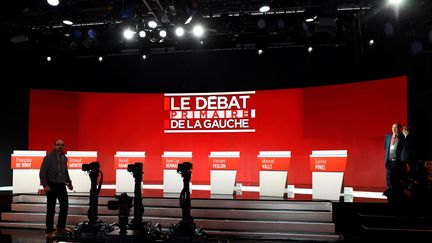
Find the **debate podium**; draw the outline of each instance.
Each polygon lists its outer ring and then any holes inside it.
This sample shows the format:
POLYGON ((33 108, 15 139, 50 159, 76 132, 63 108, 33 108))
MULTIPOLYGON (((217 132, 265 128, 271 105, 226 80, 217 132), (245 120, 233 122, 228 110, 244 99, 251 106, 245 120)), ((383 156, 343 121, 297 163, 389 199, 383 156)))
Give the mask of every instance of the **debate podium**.
POLYGON ((259 178, 259 188, 260 196, 267 197, 283 197, 286 187, 291 156, 291 151, 260 151, 258 156, 259 178))
POLYGON ((66 156, 68 160, 67 167, 68 165, 68 170, 70 178, 74 187, 74 192, 85 193, 90 193, 91 183, 90 178, 87 172, 82 171, 82 165, 97 161, 97 151, 67 151, 66 156))
POLYGON ((234 190, 236 175, 240 157, 240 152, 210 152, 209 159, 210 166, 211 170, 210 183, 211 190, 211 194, 226 194, 233 195, 234 190))
POLYGON ((140 151, 135 152, 125 151, 117 151, 114 157, 114 167, 116 170, 116 193, 120 193, 127 192, 131 193, 134 192, 135 183, 135 179, 131 173, 127 171, 128 164, 134 164, 139 162, 144 163, 145 157, 145 152, 140 151))
POLYGON ((11 167, 13 171, 13 180, 12 185, 13 189, 13 193, 38 193, 40 186, 39 171, 43 160, 47 153, 46 151, 22 150, 14 150, 11 156, 11 167))
POLYGON ((163 189, 164 193, 180 193, 183 188, 183 179, 179 173, 177 173, 177 169, 178 165, 184 162, 192 162, 192 152, 165 152, 162 156, 162 167, 164 168, 163 175, 163 189))
POLYGON ((347 157, 347 150, 320 150, 318 151, 312 151, 312 154, 310 156, 310 169, 312 173, 312 199, 339 200, 342 187, 343 178, 346 165, 347 157))

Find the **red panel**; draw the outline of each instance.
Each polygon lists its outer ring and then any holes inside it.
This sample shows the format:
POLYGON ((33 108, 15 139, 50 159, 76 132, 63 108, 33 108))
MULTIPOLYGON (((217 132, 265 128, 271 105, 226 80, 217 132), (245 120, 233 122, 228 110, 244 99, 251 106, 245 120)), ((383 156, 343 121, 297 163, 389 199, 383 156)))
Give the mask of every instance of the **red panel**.
POLYGON ((167 102, 163 94, 135 94, 83 93, 31 90, 29 149, 40 150, 51 149, 55 139, 63 138, 69 150, 98 151, 98 155, 106 180, 113 182, 115 178, 113 155, 118 151, 146 151, 145 171, 152 171, 144 176, 144 181, 162 181, 161 155, 166 151, 192 151, 194 164, 192 180, 196 182, 209 182, 211 169, 208 160, 209 151, 241 151, 237 179, 241 183, 258 185, 258 171, 256 163, 259 151, 275 151, 279 150, 292 152, 290 171, 288 180, 290 184, 311 184, 311 173, 309 169, 309 156, 312 150, 348 150, 348 158, 344 182, 347 186, 378 187, 385 187, 385 172, 383 158, 383 142, 384 134, 390 132, 392 124, 396 122, 405 124, 407 115, 407 101, 406 76, 375 81, 299 89, 292 89, 265 91, 257 91, 249 105, 257 111, 254 123, 255 133, 211 133, 171 134, 163 133, 166 117, 164 112, 167 102))

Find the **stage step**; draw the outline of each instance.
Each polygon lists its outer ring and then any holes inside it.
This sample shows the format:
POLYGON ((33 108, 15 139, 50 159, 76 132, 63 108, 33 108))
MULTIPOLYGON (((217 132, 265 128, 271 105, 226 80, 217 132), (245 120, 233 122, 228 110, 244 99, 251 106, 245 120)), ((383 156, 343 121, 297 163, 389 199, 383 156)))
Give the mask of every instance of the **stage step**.
MULTIPOLYGON (((333 221, 331 201, 299 201, 277 200, 245 200, 223 199, 192 199, 192 209, 191 213, 197 226, 204 228, 206 232, 222 237, 233 238, 262 239, 292 239, 330 241, 338 240, 340 236, 335 233, 335 225, 333 221)), ((27 228, 44 229, 46 206, 46 197, 42 195, 14 195, 11 207, 12 212, 5 212, 1 214, 0 227, 13 228, 27 228)), ((142 198, 145 209, 143 220, 161 224, 164 229, 168 229, 173 224, 178 223, 181 219, 181 211, 178 198, 142 198)), ((88 196, 78 196, 71 194, 69 198, 69 207, 68 224, 73 227, 79 223, 88 220, 87 215, 89 200, 88 196)), ((107 205, 109 200, 117 200, 113 197, 99 197, 99 204, 98 211, 100 220, 110 224, 118 221, 117 211, 108 210, 107 205)), ((130 219, 134 218, 132 208, 130 219)))
MULTIPOLYGON (((192 199, 191 204, 193 208, 219 208, 242 209, 255 209, 278 210, 296 210, 319 211, 332 211, 332 206, 331 202, 325 201, 300 201, 268 200, 245 200, 223 199, 192 199)), ((179 198, 143 198, 143 204, 146 208, 148 206, 169 207, 179 207, 179 198)), ((46 197, 42 195, 18 195, 13 197, 13 203, 46 203, 46 197)), ((74 194, 69 194, 69 204, 85 205, 89 205, 89 196, 71 196, 74 194)), ((117 200, 113 197, 99 197, 99 205, 107 205, 109 200, 117 200)))
MULTIPOLYGON (((264 220, 291 221, 307 221, 332 222, 332 212, 322 211, 298 211, 276 210, 255 210, 247 209, 243 210, 233 209, 211 209, 193 208, 190 213, 196 218, 213 218, 236 219, 244 219, 253 220, 257 219, 264 220)), ((152 207, 146 206, 144 214, 145 216, 154 217, 158 216, 167 217, 181 217, 181 208, 174 208, 152 207)), ((46 212, 46 204, 40 204, 14 203, 12 206, 12 212, 46 212)), ((82 205, 69 205, 69 214, 85 215, 89 208, 82 205)), ((98 211, 99 215, 117 215, 117 211, 108 210, 107 206, 99 206, 98 211)), ((59 206, 57 205, 56 211, 58 212, 59 206)), ((133 207, 130 212, 133 214, 133 207)))
MULTIPOLYGON (((294 232, 320 232, 331 233, 335 231, 333 223, 308 222, 290 221, 273 221, 251 220, 239 220, 217 219, 205 219, 194 217, 195 223, 200 226, 206 229, 229 230, 245 230, 254 231, 283 232, 287 231, 294 232)), ((24 213, 8 212, 6 213, 2 213, 2 221, 19 222, 45 222, 45 213, 24 213)), ((166 217, 148 217, 144 216, 144 221, 158 222, 164 227, 168 227, 172 224, 179 222, 182 218, 166 217)), ((73 225, 88 220, 87 215, 80 215, 68 214, 68 223, 73 225)), ((107 223, 111 223, 118 222, 118 217, 113 215, 111 216, 99 215, 99 219, 107 223)))

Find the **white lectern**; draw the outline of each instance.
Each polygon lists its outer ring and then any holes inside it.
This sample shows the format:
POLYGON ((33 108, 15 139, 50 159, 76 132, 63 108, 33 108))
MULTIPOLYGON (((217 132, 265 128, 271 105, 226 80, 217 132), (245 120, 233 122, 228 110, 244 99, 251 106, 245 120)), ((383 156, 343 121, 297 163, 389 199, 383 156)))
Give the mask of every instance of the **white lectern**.
POLYGON ((11 156, 11 167, 13 170, 13 193, 38 193, 40 186, 39 172, 43 159, 46 155, 46 151, 38 151, 18 150, 14 150, 11 156))
POLYGON ((283 197, 285 190, 287 182, 288 172, 290 163, 291 155, 291 151, 260 151, 258 157, 259 176, 260 190, 260 196, 283 197))
POLYGON ((81 192, 90 193, 91 183, 90 178, 87 172, 82 171, 82 164, 86 164, 97 161, 97 151, 67 151, 66 156, 68 159, 68 169, 71 180, 74 187, 75 192, 81 192))
POLYGON ((164 168, 163 181, 163 187, 164 193, 180 193, 183 188, 183 179, 177 171, 178 164, 185 162, 192 162, 192 152, 165 152, 162 156, 162 167, 164 168))
POLYGON ((114 160, 116 172, 116 193, 129 192, 134 192, 135 183, 135 179, 131 173, 127 171, 128 164, 134 164, 138 162, 144 163, 145 157, 145 152, 135 152, 117 151, 114 157, 114 160))
POLYGON ((226 194, 233 195, 234 190, 236 175, 240 157, 240 152, 210 152, 209 159, 210 166, 211 170, 210 187, 211 185, 211 194, 226 194))
POLYGON ((312 195, 313 199, 339 200, 342 186, 343 177, 346 165, 347 157, 347 150, 322 150, 318 151, 312 151, 312 154, 310 156, 310 169, 312 172, 312 195))

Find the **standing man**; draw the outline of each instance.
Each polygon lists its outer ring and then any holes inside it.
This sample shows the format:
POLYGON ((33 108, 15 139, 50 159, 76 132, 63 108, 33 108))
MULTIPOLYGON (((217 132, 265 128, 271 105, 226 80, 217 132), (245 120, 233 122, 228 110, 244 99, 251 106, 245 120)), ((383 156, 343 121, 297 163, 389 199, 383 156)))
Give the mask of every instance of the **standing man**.
POLYGON ((57 233, 65 233, 69 231, 66 227, 66 222, 68 211, 68 195, 66 189, 66 185, 70 190, 74 190, 70 179, 67 167, 67 159, 64 152, 65 144, 63 140, 57 140, 53 149, 50 153, 46 155, 42 163, 39 175, 40 179, 40 183, 43 187, 47 197, 46 231, 46 238, 54 238, 57 233), (60 205, 60 209, 56 231, 54 229, 54 220, 56 201, 58 199, 60 205))
POLYGON ((405 144, 405 139, 401 132, 401 125, 396 123, 392 125, 392 133, 385 136, 384 149, 385 147, 385 156, 386 178, 386 190, 384 193, 384 195, 388 196, 390 191, 393 193, 398 193, 401 188, 401 184, 400 180, 402 175, 402 169, 403 169, 401 161, 401 155, 403 148, 405 144))

